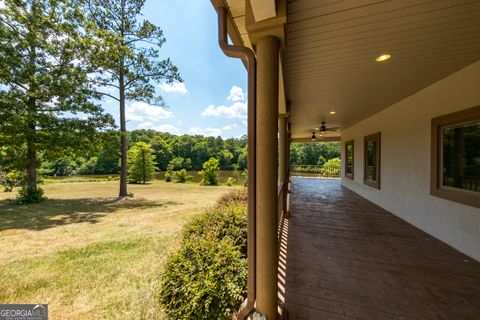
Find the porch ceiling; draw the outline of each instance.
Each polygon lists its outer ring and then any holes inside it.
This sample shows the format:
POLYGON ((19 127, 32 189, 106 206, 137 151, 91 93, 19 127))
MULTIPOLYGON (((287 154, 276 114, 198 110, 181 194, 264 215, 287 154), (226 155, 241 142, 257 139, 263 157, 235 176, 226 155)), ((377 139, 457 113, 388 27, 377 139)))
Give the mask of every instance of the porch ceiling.
MULTIPOLYGON (((287 97, 291 102, 292 138, 301 138, 310 136, 306 129, 318 127, 322 120, 326 120, 328 126, 347 127, 381 110, 475 61, 480 58, 480 0, 394 0, 390 1, 372 0, 288 0, 287 33, 287 45, 284 55, 284 71, 287 97), (374 58, 384 53, 391 53, 391 59, 380 64, 374 58), (336 115, 329 115, 329 111, 335 111, 336 115)), ((337 132, 329 136, 341 134, 337 132)))
MULTIPOLYGON (((223 0, 227 7, 228 7, 229 11, 237 30, 237 32, 243 45, 251 48, 251 45, 246 28, 245 19, 245 6, 246 0, 223 0)), ((231 37, 232 32, 230 32, 231 37)))

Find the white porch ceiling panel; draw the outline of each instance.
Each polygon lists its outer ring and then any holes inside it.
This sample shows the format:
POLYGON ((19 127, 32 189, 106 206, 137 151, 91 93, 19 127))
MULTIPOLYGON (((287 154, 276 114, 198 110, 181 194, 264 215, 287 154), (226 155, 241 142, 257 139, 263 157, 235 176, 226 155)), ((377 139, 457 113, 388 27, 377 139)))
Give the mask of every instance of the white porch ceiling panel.
MULTIPOLYGON (((287 33, 287 47, 284 54, 284 72, 287 97, 291 102, 292 138, 302 138, 310 136, 306 129, 318 127, 321 121, 325 120, 328 126, 347 127, 393 104, 450 74, 480 59, 480 0, 392 0, 388 1, 372 0, 288 0, 287 33), (392 54, 391 59, 382 63, 375 62, 375 58, 384 53, 392 54), (330 115, 329 111, 335 111, 336 115, 330 115)), ((328 136, 340 135, 339 131, 328 136)))

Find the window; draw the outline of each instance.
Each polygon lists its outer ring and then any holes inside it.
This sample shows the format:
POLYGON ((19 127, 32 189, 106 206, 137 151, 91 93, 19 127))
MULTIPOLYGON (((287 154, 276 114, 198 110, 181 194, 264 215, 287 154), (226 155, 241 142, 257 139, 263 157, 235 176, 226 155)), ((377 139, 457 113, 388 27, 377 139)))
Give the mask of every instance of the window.
POLYGON ((377 133, 364 137, 364 184, 375 188, 380 189, 380 145, 381 147, 380 133, 377 133))
POLYGON ((352 179, 354 179, 354 140, 350 140, 352 141, 347 141, 345 144, 345 177, 352 179))
POLYGON ((432 119, 432 157, 431 190, 432 195, 473 206, 480 207, 480 107, 476 107, 432 119))

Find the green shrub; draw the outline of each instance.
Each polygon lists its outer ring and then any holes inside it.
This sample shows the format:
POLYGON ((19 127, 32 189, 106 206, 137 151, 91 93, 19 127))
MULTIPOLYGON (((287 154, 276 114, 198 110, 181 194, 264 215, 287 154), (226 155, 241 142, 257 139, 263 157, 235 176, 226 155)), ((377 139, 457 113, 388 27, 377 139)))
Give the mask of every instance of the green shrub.
POLYGON ((38 203, 43 201, 47 199, 44 197, 44 193, 43 189, 36 187, 38 188, 34 188, 27 186, 23 186, 20 190, 17 199, 17 203, 19 204, 38 203))
POLYGON ((181 249, 166 261, 164 272, 161 277, 162 284, 160 294, 160 300, 171 319, 199 320, 224 319, 231 319, 231 315, 236 311, 245 295, 246 291, 247 262, 229 237, 219 240, 213 237, 184 239, 181 249))
POLYGON ((24 179, 24 174, 22 171, 14 170, 8 172, 3 170, 4 169, 0 168, 0 184, 4 189, 5 192, 12 192, 15 187, 19 186, 24 179))
POLYGON ((174 170, 173 172, 174 167, 175 166, 171 163, 167 165, 167 170, 165 174, 165 181, 167 182, 171 182, 173 180, 174 174, 174 170))
POLYGON ((202 169, 204 169, 199 172, 199 176, 202 178, 201 183, 203 185, 218 185, 219 165, 219 160, 218 160, 214 158, 210 158, 209 160, 204 163, 203 162, 202 169))
POLYGON ((245 169, 242 173, 242 175, 245 179, 244 186, 247 187, 248 185, 248 169, 245 169))
POLYGON ((195 219, 184 228, 183 238, 186 240, 199 237, 214 237, 220 240, 226 238, 230 238, 242 253, 246 254, 247 236, 247 207, 245 203, 233 200, 235 198, 231 198, 230 202, 225 202, 221 205, 209 209, 206 213, 195 219))
POLYGON ((179 183, 185 183, 192 180, 193 177, 190 174, 189 176, 187 172, 185 169, 183 169, 179 170, 174 172, 173 181, 179 183))
POLYGON ((225 206, 228 205, 233 202, 240 202, 244 204, 246 207, 246 203, 248 199, 248 193, 247 188, 237 188, 239 189, 234 189, 229 191, 229 192, 224 193, 217 201, 217 207, 225 206))
POLYGON ((247 274, 246 246, 247 242, 247 217, 246 190, 232 190, 219 199, 215 206, 206 210, 202 215, 191 222, 184 228, 181 248, 167 260, 161 278, 160 300, 171 319, 205 320, 218 319, 231 319, 232 314, 237 310, 246 294, 247 274))
POLYGON ((236 181, 236 179, 232 177, 228 177, 228 178, 225 184, 228 186, 233 186, 236 181))

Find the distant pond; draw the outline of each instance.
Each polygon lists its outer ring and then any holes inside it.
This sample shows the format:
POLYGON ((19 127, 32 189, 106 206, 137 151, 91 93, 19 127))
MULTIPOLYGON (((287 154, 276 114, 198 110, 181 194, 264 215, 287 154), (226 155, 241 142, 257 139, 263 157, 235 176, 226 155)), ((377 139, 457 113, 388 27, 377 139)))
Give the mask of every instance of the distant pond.
MULTIPOLYGON (((227 180, 229 177, 233 177, 235 180, 235 184, 242 185, 244 184, 246 179, 243 176, 243 171, 239 170, 221 170, 219 174, 219 182, 220 184, 224 184, 227 180)), ((198 175, 198 171, 195 171, 191 170, 186 172, 190 175, 194 176, 193 177, 193 182, 198 182, 198 184, 201 180, 200 176, 198 175)), ((164 180, 165 173, 166 172, 162 171, 156 173, 156 178, 159 179, 164 180)))
MULTIPOLYGON (((100 175, 84 175, 66 176, 48 177, 44 177, 50 182, 60 181, 65 182, 80 182, 86 180, 86 181, 97 178, 101 179, 105 179, 109 177, 113 178, 118 179, 118 174, 104 174, 100 175)), ((230 176, 235 179, 234 185, 244 185, 246 178, 242 175, 244 171, 238 170, 221 170, 219 174, 219 184, 224 184, 230 176)), ((197 171, 191 170, 187 173, 193 177, 192 181, 198 183, 201 181, 197 171)), ((165 172, 161 171, 156 173, 156 179, 164 180, 165 172)))

